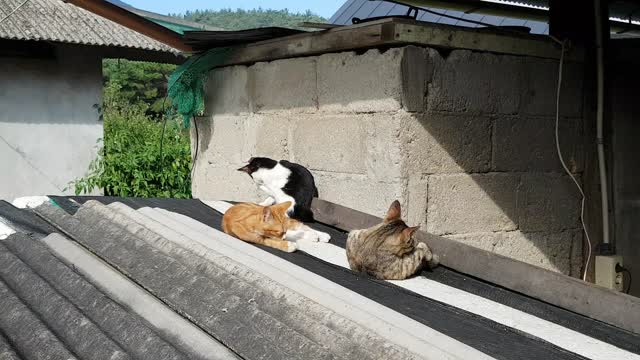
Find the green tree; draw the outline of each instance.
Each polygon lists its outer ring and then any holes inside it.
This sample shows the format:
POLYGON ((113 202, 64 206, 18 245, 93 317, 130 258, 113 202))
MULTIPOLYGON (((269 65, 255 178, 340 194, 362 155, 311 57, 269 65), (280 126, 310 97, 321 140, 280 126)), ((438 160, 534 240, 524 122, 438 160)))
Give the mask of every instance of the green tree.
POLYGON ((224 9, 215 11, 211 10, 203 10, 187 11, 184 15, 174 14, 173 16, 200 23, 202 23, 230 30, 237 30, 272 26, 292 28, 299 28, 298 24, 302 22, 326 22, 326 19, 309 11, 302 13, 296 13, 290 12, 286 9, 282 10, 277 10, 257 8, 257 9, 248 10, 236 9, 238 10, 224 9))
MULTIPOLYGON (((156 118, 162 115, 163 108, 163 104, 167 91, 167 80, 170 74, 175 70, 176 66, 171 64, 166 64, 147 62, 132 61, 121 59, 105 59, 103 62, 103 79, 106 88, 118 89, 118 93, 111 96, 107 97, 109 102, 104 103, 105 112, 109 110, 109 107, 131 105, 142 108, 147 115, 156 118)), ((165 103, 165 108, 169 108, 170 104, 165 103)))

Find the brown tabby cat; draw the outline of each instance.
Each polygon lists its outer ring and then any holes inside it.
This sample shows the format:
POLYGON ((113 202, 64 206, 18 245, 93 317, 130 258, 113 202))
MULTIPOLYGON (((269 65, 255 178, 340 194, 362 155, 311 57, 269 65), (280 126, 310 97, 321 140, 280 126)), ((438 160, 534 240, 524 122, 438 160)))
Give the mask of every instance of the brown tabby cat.
POLYGON ((401 210, 399 203, 396 199, 391 205, 382 223, 366 229, 351 231, 348 236, 346 247, 346 252, 350 268, 355 271, 367 273, 379 279, 392 280, 400 280, 408 278, 422 269, 426 262, 429 267, 435 267, 438 263, 438 257, 432 253, 426 244, 415 240, 412 236, 419 227, 410 227, 400 218, 401 210))
POLYGON ((222 221, 222 228, 225 233, 245 241, 263 245, 288 252, 297 251, 297 244, 291 240, 304 240, 328 242, 330 238, 328 234, 313 230, 299 221, 288 217, 286 213, 292 203, 288 201, 270 206, 263 206, 251 203, 239 203, 229 208, 224 214, 222 221))

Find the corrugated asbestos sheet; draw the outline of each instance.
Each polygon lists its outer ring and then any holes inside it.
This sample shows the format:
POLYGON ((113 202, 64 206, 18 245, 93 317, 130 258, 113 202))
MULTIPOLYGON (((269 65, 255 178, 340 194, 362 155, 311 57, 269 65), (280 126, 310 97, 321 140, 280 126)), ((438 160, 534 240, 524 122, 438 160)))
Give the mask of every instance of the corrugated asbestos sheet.
MULTIPOLYGON (((353 0, 347 0, 329 20, 330 23, 340 25, 350 25, 354 17, 362 19, 385 16, 401 15, 405 15, 409 7, 402 5, 385 1, 353 0)), ((548 34, 548 24, 543 22, 496 16, 476 14, 467 14, 463 12, 445 9, 435 8, 427 8, 436 12, 461 18, 486 23, 497 26, 522 26, 529 27, 532 34, 548 34)), ((420 10, 416 20, 421 21, 444 24, 461 26, 474 28, 483 26, 463 21, 440 16, 420 10)))
POLYGON ((300 251, 286 253, 242 242, 220 232, 220 203, 194 200, 87 197, 50 197, 50 201, 31 210, 18 208, 0 201, 0 220, 3 224, 0 246, 0 359, 403 359, 640 359, 640 336, 441 267, 405 281, 382 282, 348 270, 344 253, 346 233, 316 222, 312 226, 333 236, 330 243, 299 243, 300 251))
MULTIPOLYGON (((23 40, 50 41, 75 44, 122 47, 165 52, 177 54, 178 50, 112 21, 60 0, 30 0, 0 24, 0 38, 11 40, 23 40)), ((24 0, 1 0, 0 5, 0 19, 8 15, 21 4, 24 0)))

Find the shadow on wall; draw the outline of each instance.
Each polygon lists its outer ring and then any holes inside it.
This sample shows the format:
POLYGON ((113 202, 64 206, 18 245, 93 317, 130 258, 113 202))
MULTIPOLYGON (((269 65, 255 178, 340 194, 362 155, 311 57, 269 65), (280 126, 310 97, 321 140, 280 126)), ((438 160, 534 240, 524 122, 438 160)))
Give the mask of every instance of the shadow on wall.
POLYGON ((60 50, 56 57, 39 59, 2 57, 0 63, 0 123, 38 124, 96 124, 99 119, 99 106, 102 101, 102 68, 101 61, 96 55, 82 55, 79 50, 60 50))
MULTIPOLYGON (((408 223, 422 225, 422 229, 520 260, 575 276, 581 275, 583 239, 579 221, 580 199, 577 189, 562 169, 555 149, 554 132, 557 61, 456 50, 445 58, 433 49, 423 49, 410 46, 383 51, 371 50, 361 55, 351 52, 225 68, 212 72, 208 84, 207 117, 199 119, 200 151, 194 182, 194 197, 256 201, 262 197, 247 176, 234 170, 251 156, 258 155, 291 160, 309 167, 314 174, 322 198, 381 216, 393 199, 401 199, 408 223)), ((566 161, 579 179, 584 170, 584 138, 582 102, 582 64, 566 64, 560 126, 561 144, 566 161)))

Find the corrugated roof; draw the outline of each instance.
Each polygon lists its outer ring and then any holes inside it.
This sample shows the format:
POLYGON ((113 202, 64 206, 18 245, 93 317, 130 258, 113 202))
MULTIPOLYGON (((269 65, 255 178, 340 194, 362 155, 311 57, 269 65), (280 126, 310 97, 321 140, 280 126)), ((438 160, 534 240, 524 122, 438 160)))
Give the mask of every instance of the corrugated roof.
MULTIPOLYGON (((162 43, 117 23, 61 0, 30 0, 4 21, 0 25, 0 38, 12 40, 23 40, 48 41, 75 44, 129 48, 178 54, 179 50, 162 43)), ((0 5, 0 18, 7 15, 21 4, 24 0, 1 0, 0 5)))
MULTIPOLYGON (((409 7, 404 5, 383 1, 357 0, 347 0, 339 10, 330 18, 329 23, 340 25, 350 25, 353 17, 363 19, 374 17, 398 15, 405 15, 409 7)), ((482 22, 498 26, 522 26, 529 27, 532 34, 548 34, 548 24, 544 22, 505 17, 475 14, 468 14, 463 12, 446 9, 430 7, 426 9, 456 17, 482 22)), ((417 20, 428 22, 461 26, 475 28, 483 26, 477 24, 449 18, 419 10, 417 20)))
POLYGON ((290 359, 399 359, 440 358, 463 359, 527 359, 640 358, 640 336, 552 305, 442 267, 403 282, 379 281, 349 270, 344 249, 347 233, 317 222, 310 226, 331 235, 330 243, 298 242, 299 251, 287 253, 238 241, 220 231, 223 203, 193 200, 55 196, 33 210, 18 209, 0 200, 0 221, 15 231, 0 243, 0 357, 16 358, 141 359, 290 359))

